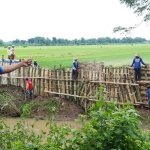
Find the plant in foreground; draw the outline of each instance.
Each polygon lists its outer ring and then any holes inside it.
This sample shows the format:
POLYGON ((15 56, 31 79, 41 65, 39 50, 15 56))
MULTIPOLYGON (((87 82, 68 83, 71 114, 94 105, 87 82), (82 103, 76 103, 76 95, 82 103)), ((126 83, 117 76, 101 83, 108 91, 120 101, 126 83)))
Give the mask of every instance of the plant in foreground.
MULTIPOLYGON (((149 136, 143 131, 141 127, 141 123, 139 120, 139 115, 132 105, 131 107, 130 104, 125 104, 123 108, 118 108, 115 102, 106 102, 103 96, 102 96, 104 91, 102 87, 100 87, 98 92, 102 95, 98 97, 101 99, 94 104, 93 104, 89 111, 90 119, 88 121, 84 115, 80 115, 81 119, 77 121, 83 124, 83 126, 81 130, 73 129, 69 126, 65 124, 60 125, 62 126, 57 126, 54 120, 57 110, 54 106, 49 109, 51 113, 47 120, 46 126, 49 126, 49 132, 41 131, 41 134, 36 134, 33 129, 35 124, 29 126, 27 118, 29 117, 31 108, 33 104, 24 106, 23 111, 22 117, 12 129, 6 125, 4 119, 0 119, 0 148, 3 150, 21 150, 19 149, 28 150, 149 150, 150 148, 149 136)), ((35 120, 38 121, 38 119, 35 120)))

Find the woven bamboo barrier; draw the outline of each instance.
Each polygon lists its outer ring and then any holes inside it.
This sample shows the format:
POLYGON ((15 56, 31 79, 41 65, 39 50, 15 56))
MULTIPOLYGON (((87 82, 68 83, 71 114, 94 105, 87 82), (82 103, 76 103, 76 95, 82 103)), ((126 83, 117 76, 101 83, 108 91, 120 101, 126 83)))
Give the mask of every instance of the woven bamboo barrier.
MULTIPOLYGON (((81 106, 87 111, 90 106, 96 101, 98 100, 98 97, 95 97, 95 93, 99 92, 99 87, 102 86, 104 87, 104 92, 105 92, 104 96, 107 101, 116 101, 120 105, 128 101, 129 101, 134 105, 143 105, 147 106, 147 102, 146 91, 147 87, 145 86, 149 83, 150 85, 150 67, 144 68, 141 69, 142 75, 142 80, 136 83, 134 80, 134 68, 126 66, 120 67, 116 67, 110 66, 104 67, 104 63, 98 62, 94 63, 90 62, 91 63, 79 63, 79 67, 78 78, 77 80, 72 80, 72 68, 67 68, 66 70, 62 70, 61 65, 57 70, 55 65, 53 70, 48 68, 32 67, 23 67, 12 72, 8 74, 4 74, 0 75, 0 84, 11 85, 22 86, 20 87, 25 88, 25 78, 27 77, 31 79, 34 85, 34 94, 44 96, 57 95, 70 99, 74 101, 81 106)), ((0 65, 11 65, 8 63, 0 62, 0 65)))

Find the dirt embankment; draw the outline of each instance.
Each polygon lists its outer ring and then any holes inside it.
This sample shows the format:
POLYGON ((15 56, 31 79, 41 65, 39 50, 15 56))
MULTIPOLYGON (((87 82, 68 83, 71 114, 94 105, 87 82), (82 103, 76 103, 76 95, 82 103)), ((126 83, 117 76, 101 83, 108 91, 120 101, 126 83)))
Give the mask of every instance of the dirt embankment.
MULTIPOLYGON (((57 120, 65 121, 70 120, 68 121, 77 119, 79 114, 85 114, 84 110, 79 106, 73 102, 69 100, 64 99, 57 97, 48 97, 34 96, 32 100, 28 98, 26 94, 23 92, 21 87, 11 86, 1 86, 0 89, 0 116, 19 117, 21 114, 21 110, 23 105, 27 104, 34 103, 34 106, 31 111, 31 116, 32 118, 37 117, 39 117, 39 119, 46 119, 49 114, 50 116, 50 108, 55 107, 57 108, 57 112, 56 119, 57 120)), ((148 113, 146 108, 137 108, 141 117, 143 117, 141 119, 142 123, 146 125, 150 121, 149 117, 150 113, 149 111, 148 113)))
POLYGON ((34 106, 31 111, 31 117, 39 117, 39 119, 46 119, 49 114, 50 116, 50 112, 49 108, 54 106, 57 107, 57 111, 56 120, 72 120, 77 119, 79 114, 85 114, 84 110, 81 107, 74 103, 68 100, 57 97, 49 97, 33 96, 33 98, 32 100, 28 98, 27 94, 23 91, 21 87, 11 86, 1 86, 0 89, 0 107, 1 111, 0 114, 1 116, 18 117, 21 115, 21 109, 24 104, 28 104, 32 102, 34 103, 34 106))

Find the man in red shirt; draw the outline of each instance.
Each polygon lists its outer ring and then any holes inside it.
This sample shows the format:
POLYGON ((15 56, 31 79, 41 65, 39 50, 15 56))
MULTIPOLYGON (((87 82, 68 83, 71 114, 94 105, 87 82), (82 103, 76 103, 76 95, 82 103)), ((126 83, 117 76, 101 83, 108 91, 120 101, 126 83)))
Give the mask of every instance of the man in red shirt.
POLYGON ((26 90, 28 90, 28 93, 31 99, 32 99, 33 91, 33 85, 30 79, 26 78, 26 90))

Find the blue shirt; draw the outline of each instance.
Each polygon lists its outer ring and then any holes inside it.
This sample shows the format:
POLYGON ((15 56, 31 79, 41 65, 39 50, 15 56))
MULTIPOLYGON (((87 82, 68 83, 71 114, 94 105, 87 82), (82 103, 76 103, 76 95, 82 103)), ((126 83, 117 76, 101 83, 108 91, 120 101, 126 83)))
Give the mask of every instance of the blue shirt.
POLYGON ((78 64, 77 60, 74 60, 73 63, 72 69, 75 70, 79 69, 78 68, 78 64))
POLYGON ((3 69, 1 65, 0 67, 0 74, 4 73, 3 72, 3 69))
POLYGON ((150 102, 150 90, 149 88, 146 92, 146 96, 148 97, 148 101, 150 102))
POLYGON ((141 63, 144 65, 146 65, 140 57, 135 57, 133 60, 132 65, 134 65, 134 68, 141 68, 141 63))

